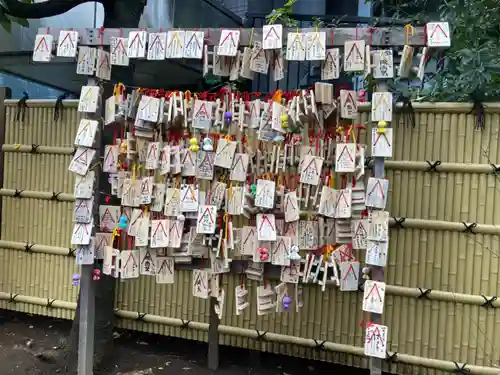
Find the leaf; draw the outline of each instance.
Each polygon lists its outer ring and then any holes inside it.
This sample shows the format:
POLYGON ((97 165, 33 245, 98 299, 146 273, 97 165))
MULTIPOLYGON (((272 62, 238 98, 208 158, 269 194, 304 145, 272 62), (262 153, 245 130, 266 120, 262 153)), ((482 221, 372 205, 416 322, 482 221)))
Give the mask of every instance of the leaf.
POLYGON ((10 34, 12 30, 12 25, 10 21, 6 16, 2 8, 0 11, 0 24, 4 30, 10 34))
POLYGON ((10 21, 18 24, 24 27, 28 28, 30 25, 28 20, 24 18, 14 17, 7 14, 6 16, 9 20, 10 21))

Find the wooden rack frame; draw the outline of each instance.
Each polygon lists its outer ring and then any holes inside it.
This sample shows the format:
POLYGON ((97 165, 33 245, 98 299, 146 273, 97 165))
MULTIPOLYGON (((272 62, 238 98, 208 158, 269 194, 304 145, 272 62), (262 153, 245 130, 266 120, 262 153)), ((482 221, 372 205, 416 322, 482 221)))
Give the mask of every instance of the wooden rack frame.
MULTIPOLYGON (((425 27, 413 27, 413 32, 404 27, 398 26, 393 27, 378 27, 322 28, 318 29, 310 28, 303 29, 291 28, 283 30, 283 44, 286 45, 287 36, 288 32, 295 33, 299 30, 301 32, 307 32, 318 31, 326 33, 326 41, 327 47, 344 46, 345 41, 363 40, 370 45, 379 46, 403 46, 407 44, 415 46, 423 46, 425 43, 425 27)), ((73 29, 79 33, 79 44, 89 46, 109 46, 112 37, 127 37, 130 31, 141 31, 138 28, 134 29, 130 28, 120 29, 101 29, 73 29)), ((192 28, 182 29, 161 29, 162 32, 166 32, 176 30, 195 30, 204 32, 205 40, 205 44, 209 46, 215 46, 219 44, 220 36, 222 30, 232 30, 229 28, 208 28, 196 29, 192 28)), ((240 37, 239 46, 248 46, 253 39, 253 41, 262 39, 262 28, 231 29, 236 31, 240 31, 240 37)), ((60 31, 68 29, 48 28, 38 28, 38 34, 49 34, 53 36, 55 41, 58 39, 60 31)), ((160 32, 160 29, 148 29, 146 30, 151 33, 156 32, 160 32)))

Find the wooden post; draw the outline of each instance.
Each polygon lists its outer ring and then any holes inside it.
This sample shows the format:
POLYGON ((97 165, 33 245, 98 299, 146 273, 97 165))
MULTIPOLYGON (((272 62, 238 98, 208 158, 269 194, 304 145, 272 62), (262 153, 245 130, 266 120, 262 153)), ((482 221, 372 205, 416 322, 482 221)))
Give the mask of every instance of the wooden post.
MULTIPOLYGON (((93 375, 95 311, 95 284, 93 277, 94 265, 81 265, 80 292, 80 296, 79 300, 80 304, 79 326, 78 349, 78 375, 93 375)), ((99 192, 99 183, 95 180, 94 205, 93 209, 94 217, 94 230, 99 224, 98 210, 99 192)), ((100 111, 102 111, 102 100, 100 95, 97 112, 89 116, 94 118, 100 122, 100 111)), ((96 137, 96 143, 99 148, 97 155, 100 155, 100 143, 102 135, 101 129, 99 126, 96 137)), ((93 86, 97 84, 94 77, 88 79, 88 86, 93 86)), ((97 180, 100 168, 95 173, 97 180)))
MULTIPOLYGON (((6 111, 5 100, 10 99, 11 95, 11 89, 8 87, 0 87, 0 145, 3 145, 5 142, 6 118, 6 111)), ((0 154, 0 189, 3 188, 4 176, 4 155, 5 155, 2 151, 0 154)), ((3 200, 4 199, 0 199, 0 215, 2 214, 3 200)), ((1 227, 0 229, 0 235, 1 233, 1 227)))
POLYGON ((208 352, 208 368, 214 371, 218 369, 219 363, 219 334, 218 330, 220 321, 215 310, 215 307, 217 303, 217 298, 213 297, 210 297, 210 312, 209 321, 208 344, 209 345, 208 352))
MULTIPOLYGON (((374 178, 385 178, 384 161, 385 159, 382 157, 374 157, 374 178)), ((379 358, 370 357, 370 375, 382 375, 382 360, 379 358)), ((374 266, 370 266, 371 270, 371 280, 376 281, 384 282, 385 276, 383 267, 374 266)), ((377 84, 377 92, 384 92, 388 91, 387 82, 383 81, 377 84)), ((377 324, 381 324, 381 315, 372 313, 371 316, 371 322, 377 324)))
POLYGON ((94 340, 95 308, 95 294, 93 278, 93 265, 81 265, 80 294, 80 313, 79 330, 78 353, 78 375, 93 375, 93 362, 94 340))

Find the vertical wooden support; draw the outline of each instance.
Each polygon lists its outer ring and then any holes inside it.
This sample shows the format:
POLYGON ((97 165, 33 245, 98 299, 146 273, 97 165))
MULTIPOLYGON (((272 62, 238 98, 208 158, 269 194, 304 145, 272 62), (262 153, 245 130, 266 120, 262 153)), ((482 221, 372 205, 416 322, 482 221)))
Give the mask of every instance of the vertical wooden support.
MULTIPOLYGON (((93 275, 94 265, 81 265, 80 292, 80 296, 79 300, 80 304, 79 327, 78 350, 78 375, 93 375, 94 343, 95 311, 95 283, 93 279, 93 275)), ((102 123, 100 113, 102 110, 102 102, 100 93, 97 112, 89 117, 95 118, 100 123, 96 137, 96 143, 99 147, 97 155, 100 155, 102 133, 101 129, 102 123)), ((94 205, 93 209, 94 215, 94 231, 93 235, 95 235, 95 227, 99 225, 98 209, 99 193, 99 185, 98 181, 94 181, 95 190, 94 195, 94 205)), ((88 85, 93 86, 97 84, 96 78, 89 78, 88 85)), ((95 174, 97 179, 99 179, 100 168, 98 167, 95 174)), ((99 156, 94 163, 100 160, 99 156)))
MULTIPOLYGON (((385 178, 385 174, 384 157, 374 157, 374 178, 385 178)), ((370 375, 382 375, 382 360, 379 358, 370 357, 370 375)), ((384 282, 385 276, 384 267, 371 266, 371 280, 377 281, 384 282)), ((377 92, 384 92, 388 91, 387 85, 385 81, 377 84, 377 92)), ((377 324, 381 324, 381 315, 372 313, 371 316, 371 322, 377 324)))
POLYGON ((208 352, 208 368, 214 371, 218 369, 219 363, 219 334, 218 330, 220 321, 215 311, 215 307, 217 303, 217 298, 213 297, 210 297, 210 312, 209 321, 208 344, 209 345, 208 352))
MULTIPOLYGON (((8 87, 0 87, 0 145, 3 145, 5 142, 6 118, 6 111, 5 100, 10 99, 11 95, 11 89, 8 87)), ((4 176, 4 153, 0 151, 0 189, 3 188, 4 176)), ((0 215, 2 215, 3 209, 2 211, 3 205, 3 197, 0 201, 0 215)), ((0 228, 0 237, 1 235, 1 226, 0 228)))
POLYGON ((82 265, 80 283, 80 313, 79 330, 78 353, 78 375, 93 375, 93 362, 94 340, 95 310, 95 294, 93 278, 93 265, 82 265))

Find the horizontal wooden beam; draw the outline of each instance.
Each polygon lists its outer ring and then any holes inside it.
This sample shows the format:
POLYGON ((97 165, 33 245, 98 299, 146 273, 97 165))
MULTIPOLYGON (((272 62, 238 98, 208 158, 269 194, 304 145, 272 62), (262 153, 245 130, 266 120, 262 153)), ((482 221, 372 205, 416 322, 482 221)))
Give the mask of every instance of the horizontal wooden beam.
MULTIPOLYGON (((322 28, 318 30, 326 33, 326 43, 328 47, 335 46, 344 46, 345 41, 363 40, 368 44, 375 46, 403 46, 406 44, 421 46, 425 45, 425 36, 424 27, 413 27, 413 33, 405 31, 405 27, 395 26, 393 27, 357 27, 322 28)), ((141 29, 106 29, 102 32, 98 29, 72 29, 79 32, 79 44, 91 46, 109 46, 111 37, 127 37, 130 31, 137 31, 141 29)), ((240 46, 248 46, 252 40, 262 40, 263 28, 233 29, 240 31, 240 46)), ((219 43, 222 28, 205 28, 197 30, 205 32, 205 43, 210 46, 218 45, 219 43)), ((57 40, 61 30, 66 30, 68 29, 46 28, 38 28, 38 34, 50 34, 57 40)), ((285 46, 288 32, 297 32, 297 28, 283 29, 283 37, 285 46)), ((301 32, 311 32, 317 29, 309 28, 307 29, 300 29, 301 32)), ((160 32, 160 29, 148 29, 147 32, 160 32)), ((162 29, 162 31, 178 30, 180 29, 162 29)))

